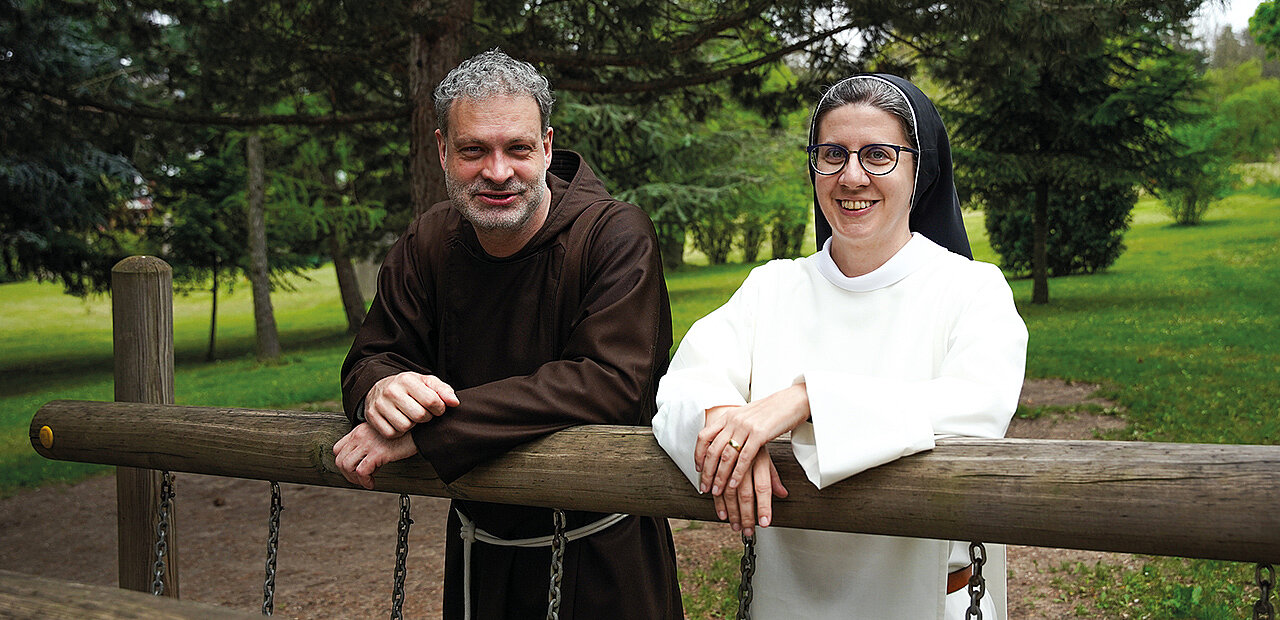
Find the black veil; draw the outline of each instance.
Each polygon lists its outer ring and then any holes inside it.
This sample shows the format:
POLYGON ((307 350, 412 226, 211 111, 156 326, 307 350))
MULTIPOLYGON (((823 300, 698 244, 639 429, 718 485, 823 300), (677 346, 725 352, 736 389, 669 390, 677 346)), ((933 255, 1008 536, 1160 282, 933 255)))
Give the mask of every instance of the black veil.
MULTIPOLYGON (((925 94, 907 80, 890 74, 861 74, 846 79, 876 79, 885 81, 895 87, 905 96, 915 116, 916 134, 920 152, 909 220, 909 228, 953 252, 972 259, 972 253, 963 224, 957 192, 954 183, 952 160, 947 133, 939 113, 925 94)), ((831 234, 831 229, 818 204, 815 189, 814 198, 815 227, 817 245, 819 250, 831 234)), ((811 121, 809 144, 816 143, 817 124, 811 121)), ((815 174, 810 170, 811 186, 815 174)))

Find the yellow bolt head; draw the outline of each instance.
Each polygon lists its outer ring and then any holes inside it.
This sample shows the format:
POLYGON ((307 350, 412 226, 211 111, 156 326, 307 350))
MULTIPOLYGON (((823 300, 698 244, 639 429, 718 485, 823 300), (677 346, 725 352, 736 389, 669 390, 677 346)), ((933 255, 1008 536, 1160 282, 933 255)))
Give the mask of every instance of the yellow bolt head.
POLYGON ((41 443, 46 449, 51 449, 53 445, 53 430, 47 425, 40 428, 39 435, 41 443))

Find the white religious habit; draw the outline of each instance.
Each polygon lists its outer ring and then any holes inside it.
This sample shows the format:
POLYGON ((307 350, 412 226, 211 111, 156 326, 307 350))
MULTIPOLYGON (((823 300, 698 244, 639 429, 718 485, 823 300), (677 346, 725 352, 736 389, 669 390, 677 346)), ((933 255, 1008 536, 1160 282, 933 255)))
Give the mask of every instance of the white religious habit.
MULTIPOLYGON (((692 453, 708 407, 742 404, 805 382, 812 416, 790 434, 794 453, 812 483, 822 488, 870 468, 934 447, 936 437, 1002 438, 1016 407, 1024 373, 1027 331, 1015 307, 1009 286, 998 268, 954 254, 915 233, 909 242, 879 269, 860 277, 845 277, 830 256, 830 240, 819 253, 801 259, 772 261, 753 270, 730 301, 694 324, 681 343, 657 394, 659 410, 652 423, 657 440, 696 487, 699 479, 692 453)), ((962 618, 969 599, 965 589, 946 595, 947 573, 969 564, 968 543, 770 527, 756 529, 758 555, 752 609, 754 618, 909 620, 962 618)), ((983 572, 994 595, 984 600, 984 618, 1005 618, 1003 547, 988 545, 990 559, 983 572)))

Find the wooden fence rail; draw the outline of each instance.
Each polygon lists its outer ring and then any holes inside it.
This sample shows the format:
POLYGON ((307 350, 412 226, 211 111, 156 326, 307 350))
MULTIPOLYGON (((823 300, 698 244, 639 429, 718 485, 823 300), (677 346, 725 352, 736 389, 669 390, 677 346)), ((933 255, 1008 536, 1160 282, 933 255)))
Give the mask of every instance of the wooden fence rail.
MULTIPOLYGON (((1280 446, 1217 445, 1087 441, 941 439, 936 449, 875 468, 820 491, 809 484, 785 444, 771 450, 792 497, 776 503, 776 526, 1255 562, 1280 563, 1280 446)), ((52 401, 35 413, 30 430, 33 447, 47 458, 338 487, 351 487, 336 470, 331 447, 349 428, 341 413, 261 410, 85 401, 52 401)), ((709 520, 714 520, 710 499, 698 495, 644 427, 587 426, 569 429, 521 446, 445 486, 424 459, 415 458, 389 465, 376 475, 376 490, 519 504, 709 520)))
POLYGON ((89 585, 31 575, 0 569, 0 618, 16 619, 65 620, 261 620, 261 615, 194 602, 173 600, 177 597, 159 597, 126 589, 89 585))

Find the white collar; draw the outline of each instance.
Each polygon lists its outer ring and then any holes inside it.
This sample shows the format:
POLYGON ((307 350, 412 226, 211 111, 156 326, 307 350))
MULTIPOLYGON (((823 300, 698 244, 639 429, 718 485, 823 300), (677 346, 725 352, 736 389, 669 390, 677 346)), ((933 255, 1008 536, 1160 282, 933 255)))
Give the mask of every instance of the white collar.
POLYGON ((869 273, 859 276, 849 277, 844 275, 834 261, 830 251, 832 239, 828 238, 818 256, 817 269, 826 279, 839 288, 854 292, 867 292, 891 286, 909 275, 923 266, 939 253, 948 251, 917 232, 913 232, 910 240, 881 266, 869 273))

